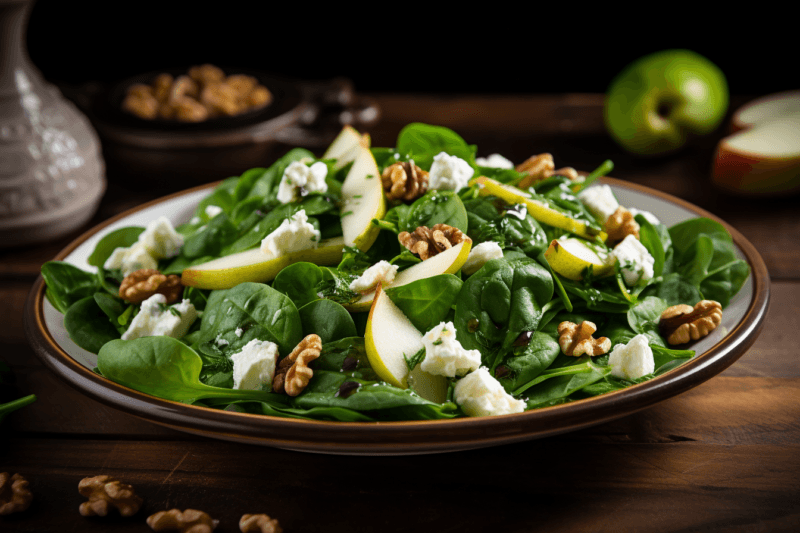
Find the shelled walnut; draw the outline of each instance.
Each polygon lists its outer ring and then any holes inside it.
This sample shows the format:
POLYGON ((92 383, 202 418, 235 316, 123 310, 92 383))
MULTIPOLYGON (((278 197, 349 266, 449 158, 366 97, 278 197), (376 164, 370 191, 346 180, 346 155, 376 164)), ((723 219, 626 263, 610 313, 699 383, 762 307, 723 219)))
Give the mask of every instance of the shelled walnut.
POLYGON ((578 178, 578 173, 573 167, 566 167, 556 170, 555 167, 553 157, 550 153, 544 153, 532 156, 522 163, 516 166, 517 171, 529 174, 521 180, 518 186, 524 189, 538 182, 555 175, 562 175, 574 180, 578 178))
POLYGON ((88 498, 88 501, 81 504, 78 510, 82 516, 106 516, 110 508, 114 507, 118 510, 121 516, 126 517, 134 515, 141 508, 142 498, 136 495, 132 486, 107 475, 83 478, 79 483, 78 489, 80 494, 88 498))
POLYGON ((405 248, 418 255, 423 261, 460 243, 471 239, 464 234, 457 228, 442 224, 435 224, 432 229, 425 226, 418 227, 412 232, 401 232, 398 236, 399 241, 405 248))
POLYGON ((694 307, 682 304, 669 307, 662 313, 659 322, 659 329, 670 345, 683 344, 687 343, 691 340, 695 341, 706 336, 721 323, 722 315, 722 307, 720 303, 712 300, 701 300, 694 307))
POLYGON ((397 162, 385 168, 381 175, 382 182, 388 200, 400 200, 408 202, 412 201, 424 195, 428 187, 429 173, 416 166, 412 160, 408 162, 397 162))
POLYGON ((178 509, 170 509, 172 510, 158 512, 148 517, 146 521, 153 531, 178 531, 181 533, 211 533, 218 526, 219 521, 211 518, 207 513, 198 510, 188 509, 182 512, 178 509))
POLYGON ((250 514, 246 514, 241 517, 239 524, 240 531, 243 533, 282 533, 283 530, 279 524, 278 520, 272 518, 265 514, 260 514, 254 515, 250 514))
POLYGON ((591 356, 595 356, 607 353, 611 348, 611 342, 609 338, 601 337, 596 339, 591 336, 596 332, 597 328, 594 323, 587 321, 583 321, 579 325, 568 321, 559 324, 557 329, 559 336, 559 344, 564 354, 570 356, 578 357, 585 354, 591 356))
POLYGON ((167 304, 175 303, 180 300, 184 289, 179 275, 173 275, 167 276, 154 269, 141 269, 133 272, 124 278, 120 286, 119 293, 120 298, 131 303, 140 303, 157 293, 165 295, 167 304))
POLYGON ((0 475, 0 515, 7 515, 12 513, 25 511, 30 505, 32 501, 32 494, 28 486, 28 481, 18 473, 13 475, 3 471, 0 475))
POLYGON ((639 224, 634 220, 633 214, 621 205, 606 221, 604 225, 604 231, 608 234, 607 242, 619 242, 625 239, 629 235, 634 235, 637 240, 640 238, 639 232, 640 228, 639 224))
POLYGON ((159 74, 150 85, 138 83, 129 87, 122 104, 122 110, 144 119, 150 120, 158 118, 186 122, 201 122, 218 116, 233 116, 268 105, 272 99, 272 93, 252 76, 236 74, 227 77, 223 71, 214 65, 207 64, 190 68, 187 75, 181 75, 176 78, 167 73, 159 74))
POLYGON ((285 392, 290 396, 298 396, 307 385, 313 375, 313 370, 308 367, 309 363, 320 356, 322 345, 321 338, 314 333, 305 337, 294 349, 290 354, 279 362, 273 379, 272 388, 274 392, 285 392))

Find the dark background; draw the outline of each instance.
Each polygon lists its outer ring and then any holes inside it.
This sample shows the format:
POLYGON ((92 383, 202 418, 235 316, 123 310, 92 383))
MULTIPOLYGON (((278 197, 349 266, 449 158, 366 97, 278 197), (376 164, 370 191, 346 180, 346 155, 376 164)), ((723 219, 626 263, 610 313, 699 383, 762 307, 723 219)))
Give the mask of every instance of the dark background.
POLYGON ((796 88, 800 83, 796 65, 798 46, 792 37, 797 29, 781 27, 790 18, 765 8, 757 12, 697 11, 698 6, 667 4, 639 6, 641 13, 609 5, 590 13, 580 4, 559 3, 561 12, 548 11, 553 5, 532 3, 510 10, 497 3, 468 4, 455 2, 444 8, 422 3, 374 4, 287 2, 118 2, 38 0, 32 9, 27 38, 30 57, 51 82, 77 84, 89 81, 113 81, 144 72, 209 62, 224 67, 254 68, 287 77, 314 80, 343 76, 352 79, 358 92, 470 93, 475 94, 587 92, 605 92, 613 76, 634 59, 651 52, 672 48, 689 48, 713 60, 726 74, 732 95, 758 95, 796 88))

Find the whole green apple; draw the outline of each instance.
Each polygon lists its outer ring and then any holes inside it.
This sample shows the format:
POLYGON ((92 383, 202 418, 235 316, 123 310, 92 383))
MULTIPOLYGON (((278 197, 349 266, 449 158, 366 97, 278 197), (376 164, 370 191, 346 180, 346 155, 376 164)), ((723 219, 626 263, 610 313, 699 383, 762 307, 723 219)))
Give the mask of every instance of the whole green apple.
POLYGON ((643 57, 628 65, 612 82, 607 92, 604 113, 606 127, 616 141, 629 152, 644 155, 657 155, 675 151, 683 146, 691 134, 702 135, 712 132, 724 117, 729 99, 727 81, 719 68, 703 56, 688 50, 667 50, 643 57))

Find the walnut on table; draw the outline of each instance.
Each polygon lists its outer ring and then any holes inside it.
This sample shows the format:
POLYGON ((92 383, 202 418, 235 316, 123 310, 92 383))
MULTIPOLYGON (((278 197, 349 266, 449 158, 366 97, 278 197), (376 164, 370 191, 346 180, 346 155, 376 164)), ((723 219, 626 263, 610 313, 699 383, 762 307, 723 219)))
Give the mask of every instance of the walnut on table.
POLYGON ((111 508, 116 508, 122 517, 129 517, 138 512, 142 503, 142 498, 136 495, 132 486, 107 475, 83 478, 79 483, 78 488, 80 494, 88 498, 88 501, 81 504, 78 510, 82 516, 106 516, 111 508))
POLYGON ((435 224, 432 229, 425 226, 418 227, 412 232, 401 232, 398 236, 398 240, 402 245, 413 253, 417 254, 423 261, 460 243, 466 241, 472 240, 457 228, 442 224, 435 224))
POLYGON ((243 533, 282 533, 283 530, 279 524, 278 520, 271 518, 265 514, 246 514, 241 517, 239 524, 240 531, 243 533))
POLYGON ((12 513, 25 511, 30 505, 32 501, 32 493, 29 488, 29 484, 27 480, 19 474, 10 475, 8 472, 0 472, 0 515, 7 515, 12 513))
POLYGON ((429 173, 423 170, 411 161, 406 162, 398 162, 386 167, 381 175, 382 183, 388 200, 397 200, 410 202, 424 195, 428 188, 429 178, 429 173))
POLYGON ((607 337, 593 338, 592 335, 596 332, 597 328, 595 324, 589 321, 584 321, 579 324, 567 321, 559 324, 557 329, 559 336, 559 344, 564 354, 568 356, 578 357, 585 354, 591 356, 595 356, 607 353, 611 348, 611 341, 607 337))
POLYGON ((313 370, 307 365, 320 356, 322 345, 321 338, 315 334, 310 334, 299 343, 290 354, 278 363, 272 385, 272 391, 280 393, 285 391, 290 396, 297 396, 304 390, 313 375, 313 370))
POLYGON ((629 235, 634 235, 638 241, 640 238, 640 226, 634 219, 633 214, 621 205, 606 221, 604 225, 604 231, 608 234, 607 242, 619 242, 625 239, 629 235))
POLYGON ((210 533, 215 529, 220 521, 213 519, 206 513, 198 510, 188 509, 182 512, 177 508, 166 511, 161 511, 150 516, 146 521, 153 531, 177 531, 181 533, 210 533))
POLYGON ((661 315, 659 322, 659 329, 670 345, 683 344, 687 343, 691 340, 695 341, 706 336, 721 323, 722 315, 722 307, 720 303, 712 300, 701 300, 694 307, 682 304, 669 307, 661 315))
POLYGON ((120 298, 131 303, 140 303, 157 293, 165 296, 167 304, 175 303, 181 299, 184 289, 179 275, 173 275, 167 276, 154 269, 141 269, 133 272, 124 278, 120 286, 119 293, 120 298))

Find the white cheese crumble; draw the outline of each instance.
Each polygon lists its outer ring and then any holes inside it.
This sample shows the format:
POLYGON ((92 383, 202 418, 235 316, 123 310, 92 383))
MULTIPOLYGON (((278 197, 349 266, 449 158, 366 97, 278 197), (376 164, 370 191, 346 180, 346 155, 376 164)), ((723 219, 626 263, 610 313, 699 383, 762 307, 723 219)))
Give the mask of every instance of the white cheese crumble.
POLYGON ((148 336, 167 336, 175 338, 182 338, 197 317, 194 305, 186 298, 181 303, 166 308, 166 297, 161 294, 155 294, 148 299, 143 301, 139 312, 133 319, 128 329, 122 336, 123 341, 148 336))
POLYGON ((389 262, 383 260, 368 268, 360 277, 352 281, 349 286, 350 290, 357 292, 364 293, 372 292, 379 284, 385 285, 391 283, 394 279, 397 273, 399 266, 390 264, 389 262))
POLYGON ((586 206, 587 210, 591 213, 603 223, 616 211, 619 205, 609 185, 599 185, 590 187, 580 192, 577 196, 580 201, 586 206))
POLYGON ((468 374, 457 382, 454 389, 454 400, 468 416, 490 416, 523 412, 526 405, 525 401, 515 399, 507 393, 501 384, 491 375, 487 367, 480 367, 479 369, 468 374))
POLYGON ((278 187, 277 199, 284 204, 294 202, 304 195, 313 192, 319 192, 324 193, 328 191, 328 186, 325 180, 327 173, 327 165, 322 162, 316 162, 309 167, 302 162, 296 161, 290 164, 285 170, 278 187))
POLYGON ((277 257, 289 253, 317 247, 320 239, 320 231, 308 222, 308 218, 304 209, 301 209, 291 217, 284 220, 278 228, 263 239, 261 245, 261 251, 277 257))
POLYGON ((244 331, 243 330, 241 327, 237 327, 235 331, 235 335, 239 338, 241 338, 243 334, 244 331))
POLYGON ((171 223, 166 217, 162 216, 155 220, 150 222, 144 232, 140 234, 136 243, 126 248, 120 247, 115 249, 103 265, 106 270, 120 269, 125 276, 139 269, 156 269, 158 260, 176 256, 185 242, 183 236, 176 232, 171 223))
POLYGON ((222 213, 223 211, 224 210, 220 207, 215 205, 209 205, 205 207, 205 213, 209 218, 213 218, 222 213))
POLYGON ((654 372, 655 368, 653 353, 649 345, 649 341, 647 335, 639 334, 631 339, 627 344, 617 344, 613 349, 609 356, 608 362, 612 367, 611 375, 621 378, 628 379, 637 379, 654 372))
POLYGON ((221 348, 230 344, 227 340, 222 338, 222 334, 220 333, 215 339, 217 346, 221 348))
POLYGON ((620 242, 608 256, 608 261, 618 261, 620 265, 622 274, 625 281, 629 286, 633 286, 639 283, 643 283, 653 278, 654 274, 654 259, 643 244, 633 235, 627 235, 624 240, 620 242))
POLYGON ((468 186, 469 179, 473 176, 474 170, 466 161, 456 156, 451 156, 444 151, 433 157, 435 158, 429 173, 429 189, 436 190, 452 190, 457 191, 468 186))
POLYGON ((505 211, 505 216, 513 216, 521 220, 525 220, 527 215, 527 207, 522 204, 517 204, 513 206, 513 209, 509 209, 505 211))
POLYGON ((265 385, 264 390, 271 390, 271 386, 274 375, 279 354, 277 345, 272 342, 253 339, 243 347, 241 351, 232 355, 234 389, 259 390, 265 385))
POLYGON ((651 213, 647 211, 639 210, 635 208, 628 208, 629 212, 635 217, 638 214, 640 214, 653 225, 656 225, 661 223, 657 217, 651 213))
POLYGON ((425 348, 425 357, 421 364, 421 370, 432 374, 450 377, 461 376, 480 367, 481 363, 481 355, 479 350, 465 350, 461 344, 456 338, 456 330, 452 322, 442 322, 422 336, 422 342, 425 348))
POLYGON ((483 157, 476 158, 476 165, 484 167, 506 169, 513 169, 515 164, 500 154, 495 153, 490 155, 486 158, 481 158, 483 157))
POLYGON ((481 268, 484 264, 493 259, 503 257, 503 251, 499 244, 493 241, 487 241, 477 245, 471 249, 467 259, 460 270, 466 275, 471 275, 481 268))

